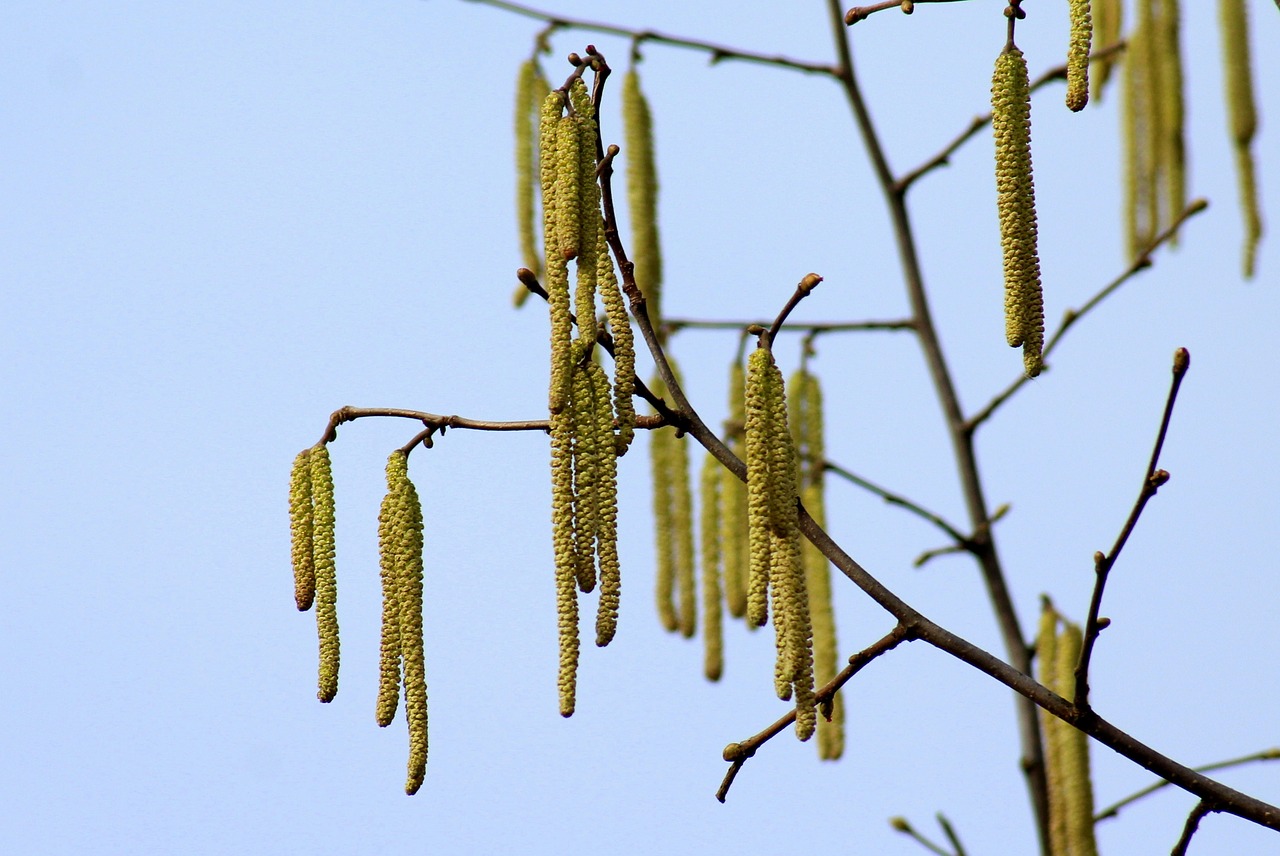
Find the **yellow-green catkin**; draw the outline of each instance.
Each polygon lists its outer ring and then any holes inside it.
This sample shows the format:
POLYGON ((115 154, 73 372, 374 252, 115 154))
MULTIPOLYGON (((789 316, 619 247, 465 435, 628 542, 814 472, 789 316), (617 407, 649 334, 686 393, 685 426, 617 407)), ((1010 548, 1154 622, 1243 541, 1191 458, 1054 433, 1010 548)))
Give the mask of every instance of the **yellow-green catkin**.
MULTIPOLYGON (((790 383, 789 403, 791 411, 790 426, 795 440, 800 482, 800 498, 808 513, 820 526, 825 527, 825 460, 823 404, 821 387, 817 377, 805 369, 800 369, 790 383)), ((816 685, 823 686, 835 678, 839 663, 829 564, 820 551, 806 540, 800 545, 813 629, 813 651, 816 685)), ((844 748, 844 715, 842 695, 837 692, 817 722, 817 741, 819 757, 824 760, 836 760, 842 756, 844 748)))
MULTIPOLYGON (((1049 808, 1050 854, 1068 854, 1062 755, 1064 733, 1060 727, 1064 723, 1041 709, 1039 713, 1044 742, 1046 774, 1049 808)), ((1058 615, 1046 599, 1041 615, 1037 634, 1036 653, 1039 680, 1042 685, 1056 692, 1059 685, 1058 675, 1057 636, 1058 615)))
MULTIPOLYGON (((1098 856, 1093 826, 1093 797, 1089 758, 1089 738, 1082 732, 1055 718, 1056 726, 1062 733, 1059 759, 1062 769, 1060 780, 1063 791, 1064 830, 1067 848, 1060 852, 1074 856, 1098 856)), ((1082 631, 1079 625, 1065 621, 1056 641, 1055 693, 1071 701, 1075 696, 1075 669, 1079 659, 1082 646, 1082 631)))
POLYGON ((586 593, 594 590, 596 582, 595 562, 600 500, 600 452, 595 424, 593 381, 591 374, 584 368, 575 367, 572 389, 572 399, 569 409, 574 418, 573 485, 573 530, 576 577, 579 590, 586 593))
MULTIPOLYGON (((1091 9, 1094 37, 1093 44, 1101 48, 1108 48, 1121 40, 1123 20, 1123 0, 1092 0, 1091 9)), ((1105 86, 1118 59, 1119 54, 1112 54, 1107 57, 1093 60, 1092 76, 1093 80, 1092 91, 1095 98, 1100 100, 1105 86)))
POLYGON ((619 288, 611 254, 604 248, 598 258, 599 285, 614 345, 613 357, 614 361, 613 406, 617 427, 614 442, 616 456, 620 457, 625 454, 634 438, 636 419, 633 399, 635 388, 635 354, 634 337, 625 301, 619 288))
POLYGON ((718 681, 723 673, 721 570, 723 555, 721 541, 721 466, 714 456, 709 454, 705 456, 700 479, 700 528, 702 571, 702 596, 704 651, 704 674, 708 680, 718 681))
POLYGON ((396 451, 387 463, 388 491, 383 500, 378 519, 380 574, 383 595, 378 688, 375 709, 375 718, 378 725, 384 728, 392 722, 399 702, 402 657, 399 596, 401 549, 404 528, 407 522, 407 512, 396 489, 398 474, 404 465, 398 458, 404 458, 404 452, 396 451))
POLYGON ((641 90, 637 72, 633 68, 625 75, 621 97, 624 132, 624 151, 627 162, 627 191, 632 229, 631 248, 635 279, 646 301, 648 317, 658 326, 662 318, 661 307, 662 264, 657 221, 658 184, 654 154, 652 118, 648 102, 641 90))
MULTIPOLYGON (((742 618, 747 614, 748 542, 747 485, 726 468, 721 468, 721 541, 723 556, 723 573, 726 607, 731 616, 742 618)), ((746 460, 745 433, 745 373, 741 360, 735 360, 730 370, 729 387, 729 417, 725 425, 725 441, 730 450, 741 459, 746 460)), ((749 627, 757 626, 748 622, 749 627)))
POLYGON ((546 265, 544 286, 548 293, 551 351, 549 409, 554 415, 565 409, 572 377, 572 325, 568 278, 568 259, 562 248, 570 241, 576 245, 577 193, 574 189, 572 211, 568 210, 566 183, 577 178, 576 142, 566 132, 566 117, 561 116, 565 102, 563 94, 558 91, 550 91, 543 102, 540 117, 540 142, 539 155, 543 213, 544 252, 546 265), (567 176, 563 170, 565 148, 573 146, 572 176, 567 176), (573 235, 564 234, 572 229, 573 235))
POLYGON ((318 699, 326 703, 332 701, 337 692, 340 656, 339 649, 339 631, 336 609, 335 526, 334 491, 329 453, 326 446, 320 446, 312 449, 309 455, 311 486, 313 501, 313 556, 315 579, 315 606, 319 643, 318 699))
MULTIPOLYGON (((694 561, 694 526, 687 443, 683 437, 676 437, 674 429, 665 427, 650 432, 650 446, 657 561, 657 578, 655 596, 659 618, 664 628, 670 632, 678 631, 688 639, 695 634, 697 623, 697 594, 694 561)), ((669 399, 669 391, 660 376, 655 375, 649 387, 655 394, 669 399)), ((668 358, 673 372, 680 378, 676 364, 668 358)))
POLYGON ((595 303, 599 269, 599 255, 604 249, 603 223, 600 205, 600 191, 596 176, 597 131, 593 103, 580 76, 574 80, 568 93, 573 115, 567 118, 575 125, 578 206, 578 243, 576 255, 576 285, 574 301, 580 340, 589 348, 598 336, 595 303))
POLYGON ((579 652, 577 590, 577 565, 574 546, 573 449, 574 439, 574 416, 569 411, 551 414, 551 452, 553 545, 559 644, 559 662, 558 683, 560 712, 563 717, 573 715, 576 698, 576 674, 579 652))
POLYGON ((1024 372, 1030 377, 1037 376, 1040 370, 1044 328, 1043 303, 1037 245, 1037 227, 1030 141, 1030 94, 1026 61, 1019 49, 1010 44, 998 57, 993 78, 992 97, 998 203, 1005 285, 1006 338, 1011 346, 1023 346, 1024 372))
POLYGON ((772 562, 770 533, 771 519, 769 432, 767 421, 770 414, 768 385, 772 377, 769 371, 772 359, 766 348, 758 348, 749 356, 745 387, 745 461, 747 469, 749 562, 746 615, 748 623, 761 627, 767 622, 769 577, 772 562))
MULTIPOLYGON (((538 186, 535 177, 538 130, 536 122, 547 86, 535 59, 530 59, 522 63, 518 72, 514 115, 515 137, 516 208, 518 233, 522 263, 541 281, 543 271, 542 254, 539 248, 535 220, 535 194, 538 186)), ((513 297, 516 306, 521 306, 530 292, 521 284, 516 290, 513 297)))
POLYGON ((600 460, 599 467, 599 498, 596 542, 597 546, 600 591, 597 609, 597 645, 603 647, 611 641, 616 631, 620 598, 620 563, 617 547, 617 461, 609 385, 603 369, 591 361, 586 368, 593 375, 594 414, 600 460))
POLYGON ((291 556, 295 585, 295 603, 299 611, 305 611, 311 608, 315 594, 314 544, 313 535, 313 504, 310 468, 310 449, 304 449, 296 456, 291 470, 289 502, 291 537, 291 556))
POLYGON ((1074 112, 1080 111, 1087 105, 1089 97, 1089 60, 1093 30, 1090 0, 1069 0, 1070 34, 1067 61, 1067 80, 1066 103, 1069 109, 1074 112))
POLYGON ((1183 78, 1180 41, 1181 17, 1178 0, 1160 0, 1158 44, 1154 59, 1162 65, 1159 77, 1162 88, 1159 98, 1159 159, 1163 188, 1159 222, 1161 226, 1171 225, 1186 207, 1185 115, 1183 89, 1183 78))
POLYGON ((407 454, 394 453, 388 463, 389 490, 395 494, 401 521, 397 524, 398 544, 396 600, 399 608, 400 647, 403 665, 403 693, 409 737, 408 770, 405 791, 412 796, 423 784, 428 753, 428 720, 422 614, 423 600, 423 518, 419 496, 407 473, 407 454))
POLYGON ((1235 159, 1241 207, 1245 225, 1243 256, 1243 270, 1245 278, 1252 278, 1255 272, 1257 248, 1263 231, 1257 191, 1254 160, 1251 146, 1257 127, 1257 116, 1253 90, 1248 21, 1245 0, 1219 0, 1219 8, 1229 124, 1235 159))

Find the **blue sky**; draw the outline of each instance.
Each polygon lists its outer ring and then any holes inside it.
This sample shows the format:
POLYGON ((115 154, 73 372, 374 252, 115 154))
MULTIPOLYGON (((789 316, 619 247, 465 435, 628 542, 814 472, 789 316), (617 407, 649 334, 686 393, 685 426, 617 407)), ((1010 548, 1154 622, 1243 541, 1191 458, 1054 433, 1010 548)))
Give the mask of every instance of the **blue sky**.
MULTIPOLYGON (((973 853, 1028 852, 1032 841, 1007 690, 918 642, 871 666, 850 686, 847 758, 819 764, 812 746, 778 738, 745 767, 724 807, 711 798, 725 769, 719 751, 775 719, 769 636, 730 627, 725 680, 706 685, 698 645, 664 636, 651 609, 652 555, 644 449, 622 459, 623 619, 614 645, 585 651, 575 717, 557 716, 545 437, 452 432, 410 463, 427 519, 426 639, 432 751, 423 791, 405 798, 403 722, 381 731, 373 722, 378 606, 375 526, 386 454, 412 436, 409 426, 367 420, 343 427, 334 447, 343 682, 333 705, 316 702, 314 621, 292 607, 285 500, 289 463, 339 405, 396 406, 489 419, 536 419, 545 412, 545 314, 509 306, 518 259, 512 210, 511 105, 515 75, 539 24, 464 2, 8 2, 0 9, 0 258, 0 353, 5 399, 0 586, 0 848, 13 853, 801 852, 922 853, 885 822, 902 814, 926 831, 942 810, 973 853)), ((1193 355, 1162 463, 1172 473, 1117 565, 1103 611, 1113 619, 1095 657, 1094 700, 1103 716, 1177 759, 1196 765, 1280 744, 1276 721, 1277 395, 1272 359, 1280 242, 1264 241, 1254 282, 1239 280, 1240 222, 1226 134, 1213 3, 1184 9, 1191 193, 1212 200, 1181 240, 1069 334, 1047 374, 1025 388, 978 437, 990 502, 1013 504, 997 534, 1025 627, 1044 591, 1076 619, 1087 609, 1093 551, 1109 547, 1135 497, 1158 421, 1174 347, 1193 355)), ((828 80, 647 44, 642 69, 656 121, 669 315, 770 318, 806 271, 826 276, 797 319, 902 318, 907 310, 885 212, 840 91, 828 80)), ((922 163, 987 105, 991 65, 1005 38, 997 3, 954 3, 878 15, 855 28, 858 70, 896 171, 922 163)), ((964 509, 919 351, 907 333, 872 333, 819 339, 831 459, 960 521, 964 509)), ((990 138, 983 133, 911 193, 912 209, 936 316, 965 408, 971 413, 1017 375, 1021 360, 1003 341, 990 138)), ((1079 116, 1049 86, 1032 105, 1042 254, 1049 326, 1122 270, 1117 88, 1079 116)), ((999 642, 971 562, 953 556, 911 568, 939 533, 849 485, 829 483, 830 531, 876 576, 932 618, 993 651, 999 642)), ((565 3, 560 12, 824 62, 832 55, 823 4, 565 3)), ((1258 46, 1280 44, 1280 13, 1253 1, 1264 216, 1280 219, 1279 78, 1258 46)), ((1193 800, 1168 790, 1098 828, 1104 853, 1167 853, 1193 800)), ((683 332, 672 340, 694 402, 713 425, 723 418, 733 333, 683 332)), ((1031 4, 1018 36, 1033 72, 1063 61, 1065 4, 1031 4)), ((852 653, 893 624, 852 586, 836 581, 840 647, 852 653)), ((1275 835, 1217 815, 1205 820, 1195 853, 1280 852, 1275 835)), ((1097 801, 1104 805, 1149 782, 1133 764, 1095 746, 1097 801)), ((1262 798, 1280 802, 1280 767, 1253 766, 1222 777, 1262 798)), ((622 69, 626 40, 571 31, 551 40, 558 56, 594 42, 622 69)), ((608 139, 622 140, 612 101, 603 120, 608 139)), ((785 369, 797 362, 794 336, 777 348, 785 369)))

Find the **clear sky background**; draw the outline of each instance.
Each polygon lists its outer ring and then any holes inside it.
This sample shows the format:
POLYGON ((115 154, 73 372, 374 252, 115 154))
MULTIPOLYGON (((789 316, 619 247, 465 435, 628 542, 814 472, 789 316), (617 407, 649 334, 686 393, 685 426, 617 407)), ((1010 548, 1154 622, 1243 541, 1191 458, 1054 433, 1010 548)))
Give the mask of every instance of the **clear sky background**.
MULTIPOLYGON (((829 764, 789 737, 775 740, 744 768, 725 806, 714 801, 724 744, 753 734, 785 710, 771 692, 771 635, 728 628, 726 677, 715 687, 700 678, 701 646, 663 635, 651 608, 653 566, 644 444, 621 461, 624 592, 621 632, 609 649, 584 648, 577 715, 562 721, 555 705, 556 653, 545 436, 454 432, 411 459, 427 522, 426 632, 432 749, 423 791, 405 797, 403 720, 382 731, 373 722, 379 599, 374 528, 386 455, 413 434, 411 423, 364 421, 343 427, 334 447, 344 677, 332 705, 315 701, 315 621, 293 608, 286 510, 288 465, 340 405, 408 407, 489 419, 537 419, 545 413, 546 315, 539 305, 516 311, 511 116, 516 64, 529 54, 538 23, 464 2, 6 2, 0 8, 0 376, 4 393, 0 558, 0 851, 17 854, 236 853, 923 853, 885 822, 901 814, 929 833, 942 810, 975 855, 1033 850, 1009 690, 919 642, 871 666, 848 687, 848 756, 829 764)), ((1179 345, 1193 356, 1162 463, 1171 473, 1113 573, 1093 676, 1095 706, 1116 724, 1183 762, 1201 764, 1280 744, 1276 400, 1275 331, 1280 315, 1280 239, 1266 239, 1253 283, 1239 280, 1241 225, 1225 125, 1214 3, 1184 3, 1191 193, 1212 200, 1181 240, 1070 333, 1046 374, 1023 389, 978 438, 990 503, 1013 505, 996 533, 1027 632, 1044 591, 1077 620, 1086 612, 1094 550, 1109 548, 1137 493, 1179 345)), ((886 214, 842 95, 831 80, 646 44, 642 74, 655 112, 670 316, 771 318, 806 271, 826 276, 797 319, 899 318, 908 313, 886 214)), ((855 28, 857 68, 898 173, 923 162, 987 106, 992 64, 1005 38, 999 3, 972 1, 878 15, 855 28)), ((964 508, 922 358, 909 333, 831 336, 818 340, 832 460, 961 522, 964 508)), ((910 194, 927 282, 965 409, 972 413, 1019 373, 1020 356, 1004 344, 990 136, 982 133, 910 194)), ((1081 115, 1068 114, 1056 85, 1035 96, 1033 123, 1047 313, 1051 325, 1123 270, 1117 87, 1081 115)), ((971 560, 951 555, 914 570, 913 557, 943 542, 929 525, 834 479, 828 497, 832 534, 875 575, 933 619, 1000 654, 998 637, 971 560)), ((561 2, 559 11, 824 62, 833 57, 824 4, 561 2)), ((1279 13, 1251 2, 1261 133, 1256 144, 1266 219, 1280 224, 1279 13)), ((1098 828, 1106 854, 1168 853, 1194 798, 1168 789, 1098 828)), ((734 333, 685 331, 672 340, 694 402, 712 425, 723 419, 734 333)), ((1018 35, 1034 74, 1065 57, 1065 4, 1033 2, 1018 35)), ((893 622, 852 586, 837 579, 838 630, 846 654, 876 640, 893 622)), ((1280 853, 1280 837, 1226 816, 1204 821, 1195 854, 1280 853)), ((1093 748, 1099 806, 1148 784, 1150 775, 1106 749, 1093 748)), ((1280 765, 1223 772, 1223 780, 1280 803, 1280 765)), ((621 71, 628 42, 574 31, 551 40, 558 56, 595 42, 621 71)), ((604 111, 604 134, 621 143, 614 90, 604 111)), ((798 357, 794 336, 777 347, 788 372, 798 357)))

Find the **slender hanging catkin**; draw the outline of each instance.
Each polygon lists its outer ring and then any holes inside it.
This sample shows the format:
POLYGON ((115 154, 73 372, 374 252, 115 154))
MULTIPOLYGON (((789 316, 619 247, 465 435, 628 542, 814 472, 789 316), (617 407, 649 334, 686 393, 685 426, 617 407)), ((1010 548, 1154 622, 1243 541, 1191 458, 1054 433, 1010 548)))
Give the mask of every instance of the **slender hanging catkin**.
POLYGON ((337 692, 340 656, 339 645, 339 630, 336 611, 335 521, 334 490, 328 448, 323 445, 312 449, 309 455, 311 486, 313 501, 313 559, 315 579, 315 607, 319 644, 318 698, 325 703, 332 701, 337 692))
POLYGON ((722 564, 720 474, 722 467, 712 455, 706 454, 700 478, 700 528, 702 571, 702 593, 704 656, 704 674, 708 680, 719 681, 723 671, 722 609, 721 604, 721 568, 722 564))
POLYGON ((767 622, 769 577, 772 562, 770 531, 771 517, 769 436, 768 419, 771 411, 768 400, 769 392, 771 356, 766 349, 758 348, 749 356, 745 387, 745 461, 747 469, 749 568, 746 615, 748 623, 761 627, 767 622))
MULTIPOLYGON (((535 219, 535 193, 538 185, 535 180, 537 129, 536 121, 547 87, 535 59, 529 59, 519 66, 514 116, 515 137, 516 211, 522 263, 541 281, 543 271, 542 254, 538 247, 535 219)), ((516 290, 513 298, 516 306, 522 305, 530 292, 521 284, 516 290)))
POLYGON ((389 458, 386 472, 388 489, 381 506, 378 521, 380 576, 383 594, 378 691, 375 708, 375 720, 380 727, 385 727, 392 722, 399 702, 402 658, 399 596, 401 549, 404 528, 408 521, 407 512, 397 492, 398 471, 403 467, 404 452, 396 451, 389 458))
POLYGON ((1089 96, 1089 59, 1093 30, 1090 0, 1069 0, 1070 35, 1067 62, 1067 80, 1066 103, 1069 109, 1074 112, 1080 111, 1087 105, 1089 96))
MULTIPOLYGON (((799 472, 801 501, 812 518, 822 527, 826 526, 825 503, 825 458, 822 390, 816 376, 803 367, 792 379, 789 393, 790 425, 795 441, 799 472)), ((813 630, 813 651, 816 686, 825 685, 835 677, 839 667, 839 661, 830 578, 829 563, 818 549, 806 540, 800 543, 813 630)), ((817 722, 818 752, 822 760, 836 760, 842 756, 844 747, 844 713, 842 696, 838 691, 817 722)))
MULTIPOLYGON (((1049 809, 1050 854, 1067 854, 1066 798, 1063 782, 1063 739, 1062 722, 1041 709, 1039 713, 1045 748, 1045 764, 1049 809)), ((1058 682, 1057 629, 1058 615, 1046 598, 1042 610, 1037 634, 1036 653, 1039 683, 1057 693, 1058 682)))
POLYGON ((1030 98, 1027 65, 1022 53, 1016 46, 1008 45, 996 61, 992 88, 993 124, 995 140, 998 207, 1004 265, 1006 334, 1009 345, 1023 347, 1024 369, 1029 378, 1039 375, 1044 325, 1037 241, 1037 228, 1030 142, 1030 98))
MULTIPOLYGON (((745 617, 747 608, 748 542, 747 485, 726 468, 721 468, 722 526, 721 542, 723 551, 725 600, 728 611, 734 617, 745 617)), ((745 398, 745 371, 739 358, 731 366, 729 382, 729 417, 725 425, 726 444, 735 455, 746 460, 745 435, 746 409, 745 398)), ((748 622, 749 627, 757 626, 748 622)))
POLYGON ((399 610, 400 643, 403 666, 403 692, 409 739, 408 769, 405 790, 408 795, 416 793, 423 783, 428 753, 428 721, 422 615, 423 599, 423 520, 420 499, 407 471, 407 454, 397 452, 388 463, 389 489, 396 497, 395 503, 401 518, 396 527, 399 542, 395 564, 398 580, 396 599, 399 610))
POLYGON ((1158 219, 1160 227, 1171 225, 1186 207, 1185 117, 1180 39, 1181 17, 1178 0, 1159 0, 1157 42, 1149 59, 1160 65, 1159 78, 1161 88, 1158 97, 1158 177, 1162 180, 1163 192, 1159 198, 1161 214, 1158 219))
POLYGON ((577 587, 577 566, 574 547, 573 447, 574 441, 574 416, 571 412, 563 411, 551 415, 552 520, 559 644, 559 665, 558 682, 560 714, 567 717, 573 714, 576 698, 576 671, 579 653, 577 587))
POLYGON ((673 437, 669 463, 671 470, 673 507, 672 520, 675 538, 675 573, 678 598, 678 629, 683 637, 692 639, 697 629, 698 602, 695 563, 695 549, 693 501, 689 470, 688 442, 685 437, 673 437))
POLYGON ((314 600, 316 585, 314 563, 313 506, 310 466, 310 449, 304 449, 296 456, 292 468, 290 482, 289 507, 291 530, 291 556, 295 585, 295 603, 299 612, 310 609, 314 600))
POLYGON ((1257 129, 1257 118, 1252 81, 1248 19, 1244 0, 1219 0, 1226 93, 1230 131, 1235 159, 1240 200, 1245 226, 1243 253, 1243 270, 1245 278, 1252 278, 1255 271, 1257 248, 1263 231, 1256 184, 1254 160, 1251 145, 1257 129))
POLYGON ((646 301, 648 315, 656 327, 660 325, 661 311, 662 262, 657 221, 657 206, 658 184, 654 155, 652 119, 648 102, 641 90, 637 73, 631 68, 624 78, 621 99, 624 130, 624 150, 627 163, 627 193, 632 229, 631 248, 635 279, 646 301))
MULTIPOLYGON (((688 639, 695 634, 697 623, 697 594, 694 564, 694 527, 687 444, 671 427, 650 431, 650 446, 657 567, 655 598, 660 621, 668 632, 678 631, 688 639)), ((659 375, 655 375, 649 386, 656 395, 669 399, 669 390, 659 375)), ((668 354, 672 371, 679 380, 679 370, 668 354)))
POLYGON ((570 207, 565 184, 571 179, 564 175, 563 168, 566 162, 573 164, 572 175, 574 182, 578 174, 576 142, 565 130, 573 124, 561 116, 565 98, 560 91, 550 91, 543 102, 540 123, 540 179, 542 194, 546 272, 544 285, 548 293, 551 344, 549 408, 553 414, 563 411, 569 395, 572 371, 572 325, 568 279, 568 258, 562 249, 569 243, 576 245, 578 206, 575 188, 570 207), (565 156, 566 148, 572 148, 572 160, 568 161, 565 156))
POLYGON ((617 464, 612 405, 608 380, 602 368, 594 362, 589 362, 586 368, 593 378, 594 409, 595 427, 599 452, 599 493, 596 543, 597 547, 600 591, 597 609, 597 646, 605 646, 611 641, 616 631, 620 598, 620 564, 617 547, 617 464))
MULTIPOLYGON (((1097 847, 1094 834, 1093 799, 1089 758, 1089 738, 1082 732, 1055 718, 1056 727, 1062 732, 1059 759, 1062 769, 1060 779, 1063 792, 1062 806, 1065 815, 1063 822, 1067 848, 1061 852, 1076 856, 1097 856, 1097 847)), ((1054 688, 1058 695, 1070 700, 1075 699, 1075 669, 1079 659, 1082 646, 1082 631, 1079 625, 1064 620, 1063 627, 1056 640, 1055 651, 1057 662, 1054 672, 1057 684, 1054 688)))
MULTIPOLYGON (((1092 0, 1091 9, 1094 35, 1093 44, 1103 48, 1109 47, 1119 41, 1122 33, 1123 13, 1123 0, 1092 0)), ((1111 54, 1106 57, 1093 60, 1093 84, 1092 88, 1095 98, 1100 99, 1118 58, 1118 54, 1111 54)))
POLYGON ((594 396, 592 377, 585 368, 575 366, 572 388, 572 398, 568 410, 574 417, 573 476, 573 544, 577 584, 580 591, 587 592, 594 590, 596 582, 595 562, 600 500, 600 450, 597 446, 598 434, 595 427, 594 396))
POLYGON ((618 430, 614 438, 615 453, 617 457, 624 455, 634 438, 636 418, 633 399, 635 388, 635 355, 634 338, 625 302, 618 284, 611 256, 607 249, 601 249, 598 261, 600 291, 607 315, 609 329, 614 343, 614 353, 613 407, 618 430))
POLYGON ((577 178, 575 183, 578 194, 578 245, 576 249, 576 285, 574 303, 580 340, 589 348, 598 336, 595 303, 598 274, 599 255, 604 249, 603 225, 600 204, 600 191, 596 176, 597 135, 593 103, 581 77, 574 79, 569 91, 569 100, 572 107, 572 115, 566 118, 575 128, 577 178))

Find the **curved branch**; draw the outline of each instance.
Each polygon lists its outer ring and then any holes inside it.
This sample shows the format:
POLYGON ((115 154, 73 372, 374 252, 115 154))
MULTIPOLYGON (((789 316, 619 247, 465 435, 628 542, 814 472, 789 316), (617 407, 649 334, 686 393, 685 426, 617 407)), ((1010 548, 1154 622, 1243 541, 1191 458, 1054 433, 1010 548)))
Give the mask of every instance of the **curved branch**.
MULTIPOLYGON (((898 331, 915 329, 915 323, 908 319, 879 321, 875 320, 839 322, 788 322, 781 325, 778 332, 800 332, 808 334, 839 332, 872 331, 898 331)), ((668 333, 686 329, 727 330, 745 330, 752 326, 769 327, 771 322, 767 320, 746 320, 742 321, 693 319, 664 317, 661 324, 668 333)))
POLYGON ((926 509, 914 502, 877 485, 830 461, 823 461, 825 469, 882 498, 886 503, 896 505, 913 513, 942 530, 960 547, 968 550, 973 542, 939 515, 926 509))
POLYGON ((835 76, 836 70, 829 65, 776 55, 767 55, 696 39, 681 37, 650 30, 638 30, 607 23, 563 16, 506 0, 466 0, 477 4, 489 6, 519 15, 547 22, 550 27, 564 29, 576 29, 627 37, 636 42, 649 41, 704 52, 710 55, 712 63, 729 60, 771 65, 803 72, 835 76))
MULTIPOLYGON (((1094 820, 1095 824, 1104 820, 1117 817, 1122 809, 1135 802, 1171 785, 1167 780, 1160 780, 1112 804, 1095 815, 1094 820)), ((1236 758, 1199 766, 1192 768, 1199 772, 1205 773, 1259 761, 1280 760, 1280 748, 1272 748, 1236 758)))

